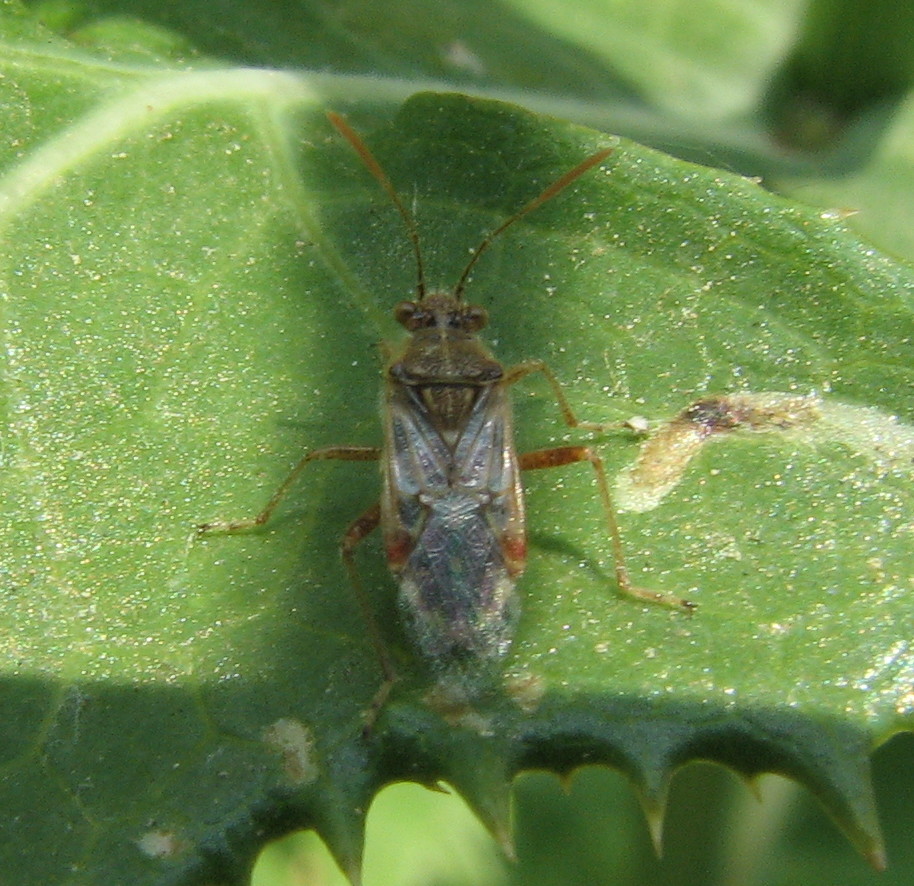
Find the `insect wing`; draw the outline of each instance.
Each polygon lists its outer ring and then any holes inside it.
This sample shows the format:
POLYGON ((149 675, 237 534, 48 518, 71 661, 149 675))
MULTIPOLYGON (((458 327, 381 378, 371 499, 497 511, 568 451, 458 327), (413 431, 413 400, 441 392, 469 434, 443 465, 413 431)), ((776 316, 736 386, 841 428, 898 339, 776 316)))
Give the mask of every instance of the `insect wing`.
POLYGON ((524 566, 523 500, 512 436, 510 404, 505 389, 498 385, 482 387, 458 437, 449 443, 436 424, 418 389, 390 382, 387 392, 385 482, 382 498, 382 523, 390 567, 400 580, 401 603, 424 654, 432 661, 463 659, 493 660, 507 651, 516 613, 514 582, 524 566))

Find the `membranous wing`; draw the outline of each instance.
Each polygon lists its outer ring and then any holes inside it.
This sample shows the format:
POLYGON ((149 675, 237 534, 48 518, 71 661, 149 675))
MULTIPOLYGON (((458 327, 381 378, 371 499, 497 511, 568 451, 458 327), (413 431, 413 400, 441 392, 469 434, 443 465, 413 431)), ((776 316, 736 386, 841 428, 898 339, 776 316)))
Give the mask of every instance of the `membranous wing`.
POLYGON ((401 601, 422 652, 432 661, 445 662, 497 659, 507 650, 515 619, 514 581, 524 566, 523 502, 513 441, 510 404, 505 387, 498 384, 478 387, 462 428, 453 433, 440 430, 419 389, 391 382, 387 391, 382 522, 389 562, 400 583, 401 601))

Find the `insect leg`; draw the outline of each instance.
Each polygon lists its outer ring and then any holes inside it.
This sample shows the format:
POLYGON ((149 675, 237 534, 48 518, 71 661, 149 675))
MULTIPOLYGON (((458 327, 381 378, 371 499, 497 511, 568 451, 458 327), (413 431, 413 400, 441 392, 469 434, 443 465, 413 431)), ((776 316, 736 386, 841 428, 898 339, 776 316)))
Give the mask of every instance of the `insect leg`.
POLYGON ((340 547, 341 554, 377 656, 383 676, 383 680, 364 716, 363 734, 368 734, 398 678, 396 670, 374 615, 374 612, 358 571, 354 555, 356 547, 368 535, 378 527, 381 518, 380 503, 376 503, 351 523, 343 537, 340 547))
POLYGON ((264 508, 253 518, 231 521, 221 521, 199 524, 196 528, 197 537, 218 533, 232 533, 251 529, 266 524, 275 510, 306 465, 313 460, 377 461, 380 457, 380 449, 373 447, 342 446, 317 449, 305 454, 274 493, 264 508))
POLYGON ((620 532, 602 459, 594 450, 586 446, 567 446, 533 451, 519 456, 519 463, 522 470, 528 470, 557 467, 585 461, 589 461, 594 470, 607 522, 608 532, 612 545, 616 578, 620 591, 625 595, 635 599, 676 608, 688 613, 694 610, 695 604, 675 596, 638 587, 633 584, 626 565, 620 532))
MULTIPOLYGON (((354 552, 358 544, 380 524, 380 505, 376 503, 350 524, 340 543, 340 552, 382 670, 383 682, 366 712, 364 731, 369 730, 388 696, 397 676, 371 607, 355 563, 354 552)), ((196 526, 197 537, 215 533, 235 533, 258 527, 267 523, 278 506, 307 464, 317 460, 375 461, 380 458, 380 448, 345 446, 324 448, 309 452, 298 462, 264 507, 255 517, 243 520, 211 522, 196 526)))
POLYGON ((565 422, 570 428, 579 428, 587 430, 602 431, 622 427, 622 423, 601 423, 579 420, 573 410, 564 392, 563 387, 547 364, 543 361, 537 360, 529 360, 511 367, 507 371, 504 378, 504 384, 511 385, 531 374, 540 372, 544 375, 552 390, 565 422))

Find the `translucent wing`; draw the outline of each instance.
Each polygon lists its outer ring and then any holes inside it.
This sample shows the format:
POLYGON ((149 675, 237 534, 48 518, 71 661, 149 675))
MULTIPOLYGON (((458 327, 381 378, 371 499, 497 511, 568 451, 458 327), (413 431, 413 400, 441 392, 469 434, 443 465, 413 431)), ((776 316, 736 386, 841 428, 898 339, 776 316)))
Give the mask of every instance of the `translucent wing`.
POLYGON ((523 500, 512 437, 511 412, 506 389, 497 384, 479 387, 467 421, 455 440, 442 435, 417 388, 390 382, 387 390, 382 523, 390 566, 400 581, 401 601, 422 652, 432 661, 448 662, 496 659, 507 650, 515 619, 514 581, 524 566, 523 500))

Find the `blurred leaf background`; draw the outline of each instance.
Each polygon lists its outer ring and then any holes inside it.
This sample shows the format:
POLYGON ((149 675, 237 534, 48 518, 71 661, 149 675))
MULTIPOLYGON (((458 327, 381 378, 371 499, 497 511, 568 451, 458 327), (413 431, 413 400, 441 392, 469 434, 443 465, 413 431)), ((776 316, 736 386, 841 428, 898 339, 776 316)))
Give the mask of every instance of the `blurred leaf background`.
MULTIPOLYGON (((210 63, 312 70, 327 77, 326 93, 388 102, 429 87, 495 97, 639 141, 683 158, 761 178, 770 190, 836 213, 855 212, 848 222, 880 249, 909 262, 914 256, 914 104, 910 87, 914 64, 914 9, 905 1, 695 0, 691 2, 628 0, 559 0, 352 2, 49 2, 21 3, 25 18, 37 18, 52 32, 125 65, 159 57, 199 65, 210 63)), ((711 765, 689 765, 674 782, 664 858, 656 860, 636 799, 621 775, 602 769, 584 769, 571 778, 567 795, 554 777, 533 773, 520 777, 515 787, 518 864, 508 864, 459 799, 411 785, 394 785, 379 796, 369 817, 365 878, 367 886, 490 884, 766 884, 908 884, 914 879, 914 811, 905 800, 914 789, 911 736, 901 735, 876 752, 876 787, 892 868, 882 876, 869 871, 805 793, 773 775, 759 780, 761 803, 731 774, 711 765)), ((326 852, 310 833, 269 846, 253 876, 256 886, 344 882, 326 852)), ((6 20, 8 42, 15 44, 14 15, 6 20)), ((5 12, 20 13, 20 4, 7 3, 5 12)))
MULTIPOLYGON (((396 4, 397 25, 389 29, 378 22, 388 5, 370 1, 337 7, 352 40, 380 33, 376 48, 383 59, 370 71, 445 82, 448 87, 504 97, 658 147, 680 157, 762 178, 768 188, 815 206, 854 213, 849 222, 880 248, 910 261, 914 256, 914 8, 904 0, 663 0, 647 3, 637 0, 518 0, 496 4, 415 2, 396 4)), ((366 886, 497 886, 592 886, 611 883, 681 886, 789 886, 793 884, 909 884, 914 878, 914 807, 904 799, 914 792, 914 737, 902 734, 875 753, 874 777, 890 863, 889 871, 879 874, 857 859, 808 793, 779 776, 764 776, 751 788, 717 766, 690 764, 675 780, 662 860, 655 857, 637 801, 622 775, 597 768, 580 770, 563 789, 553 776, 532 773, 519 778, 514 796, 519 862, 508 864, 459 798, 404 783, 387 788, 374 802, 367 831, 366 886)), ((255 874, 255 886, 345 883, 316 836, 292 837, 267 849, 255 874)), ((310 40, 304 58, 326 50, 310 40)))

